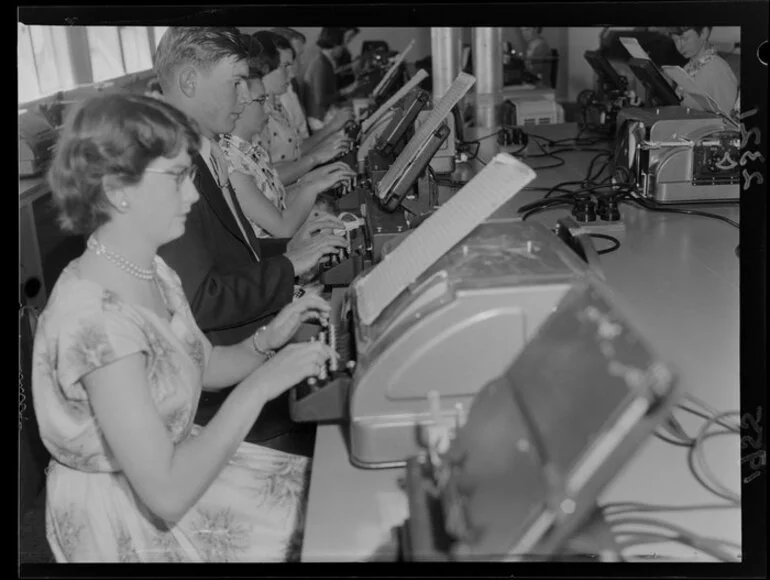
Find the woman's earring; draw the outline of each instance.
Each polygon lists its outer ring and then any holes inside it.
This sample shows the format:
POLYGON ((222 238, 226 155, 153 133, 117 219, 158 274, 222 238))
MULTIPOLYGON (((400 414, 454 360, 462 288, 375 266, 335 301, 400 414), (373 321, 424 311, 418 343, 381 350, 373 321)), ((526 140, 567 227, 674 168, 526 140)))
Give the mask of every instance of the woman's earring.
POLYGON ((129 204, 128 203, 126 200, 122 200, 119 204, 120 208, 123 209, 127 209, 129 204))

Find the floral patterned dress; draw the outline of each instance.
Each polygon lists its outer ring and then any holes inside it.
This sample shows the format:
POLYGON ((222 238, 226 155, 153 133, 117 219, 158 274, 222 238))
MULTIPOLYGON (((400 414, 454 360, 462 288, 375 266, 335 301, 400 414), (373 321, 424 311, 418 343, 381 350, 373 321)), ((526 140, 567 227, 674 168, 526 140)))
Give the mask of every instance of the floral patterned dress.
POLYGON ((78 258, 69 264, 60 276, 38 324, 34 346, 33 381, 34 403, 42 440, 53 457, 47 470, 46 528, 48 541, 58 562, 255 562, 297 560, 299 554, 309 460, 244 442, 197 503, 177 522, 167 522, 151 513, 135 493, 106 442, 90 404, 81 378, 91 371, 135 352, 146 354, 147 377, 154 403, 174 444, 195 436, 201 429, 192 423, 201 393, 203 371, 213 348, 197 326, 177 275, 157 256, 158 284, 172 316, 170 323, 144 307, 123 302, 117 294, 79 276, 78 258))
POLYGON ((303 140, 309 138, 309 132, 306 117, 298 95, 291 83, 288 89, 284 94, 280 96, 280 102, 292 127, 294 127, 303 140))
MULTIPOLYGON (((265 150, 259 145, 253 145, 245 141, 236 135, 225 134, 220 137, 219 144, 223 151, 227 162, 229 174, 235 171, 251 176, 260 192, 281 212, 286 211, 286 193, 275 168, 271 165, 269 157, 265 150)), ((250 223, 257 237, 266 238, 272 236, 249 218, 250 223)))
POLYGON ((254 138, 253 143, 260 146, 266 150, 272 163, 295 161, 301 157, 301 145, 304 139, 296 127, 292 125, 288 114, 278 98, 272 100, 268 100, 265 105, 265 111, 268 116, 268 121, 263 131, 254 138))

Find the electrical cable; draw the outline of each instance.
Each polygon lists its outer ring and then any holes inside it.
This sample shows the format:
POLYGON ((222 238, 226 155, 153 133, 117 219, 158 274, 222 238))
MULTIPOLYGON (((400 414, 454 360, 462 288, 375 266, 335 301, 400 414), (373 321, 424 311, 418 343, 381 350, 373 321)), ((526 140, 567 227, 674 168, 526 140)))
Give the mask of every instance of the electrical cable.
POLYGON ((582 181, 570 181, 566 182, 562 182, 557 184, 550 188, 547 192, 543 197, 543 199, 549 198, 551 194, 557 191, 563 191, 566 193, 575 193, 569 190, 564 190, 563 187, 569 185, 582 185, 586 182, 582 181))
POLYGON ((551 206, 537 207, 523 214, 521 219, 524 221, 531 215, 544 211, 555 209, 560 206, 566 205, 571 207, 572 203, 571 202, 554 200, 557 202, 551 206))
POLYGON ((718 543, 731 546, 740 549, 739 544, 725 540, 701 536, 686 529, 678 525, 665 520, 658 519, 647 516, 625 516, 617 517, 611 516, 608 520, 609 526, 613 529, 624 525, 633 524, 642 526, 655 527, 661 528, 687 538, 698 541, 702 540, 711 543, 718 543))
POLYGON ((688 537, 692 539, 705 540, 712 542, 739 547, 736 543, 715 538, 710 538, 700 535, 668 521, 648 516, 630 516, 623 515, 616 517, 611 515, 608 522, 611 528, 617 528, 621 526, 632 524, 642 526, 662 528, 664 530, 678 534, 684 537, 688 537))
POLYGON ((702 511, 714 509, 740 509, 736 505, 729 503, 707 503, 683 505, 650 504, 642 502, 609 502, 598 506, 605 515, 616 515, 635 512, 668 512, 691 511, 702 511))
MULTIPOLYGON (((718 413, 715 411, 710 414, 707 414, 687 406, 683 403, 679 403, 676 407, 691 414, 704 419, 708 419, 718 413)), ((721 426, 731 430, 735 432, 739 432, 741 428, 737 425, 732 425, 727 423, 721 419, 716 423, 721 426)))
POLYGON ((740 496, 723 485, 717 478, 708 466, 703 453, 703 442, 708 438, 723 434, 734 434, 735 432, 730 429, 708 433, 708 429, 713 425, 722 417, 739 414, 739 411, 728 411, 710 417, 704 424, 696 437, 688 458, 691 467, 694 468, 696 464, 703 473, 700 475, 711 485, 705 486, 713 493, 736 504, 740 504, 740 496))
POLYGON ((598 233, 589 232, 588 235, 593 238, 608 240, 614 244, 613 246, 601 250, 597 250, 597 254, 600 255, 606 254, 615 251, 620 247, 621 243, 617 239, 612 236, 604 234, 598 233))
MULTIPOLYGON (((643 512, 651 512, 702 511, 708 509, 738 509, 735 505, 721 503, 717 504, 701 504, 679 505, 648 504, 641 502, 611 502, 598 506, 615 535, 616 539, 620 536, 631 536, 637 539, 641 537, 664 541, 682 541, 688 545, 705 552, 721 560, 732 561, 733 557, 722 550, 719 546, 727 546, 741 550, 740 546, 736 543, 721 539, 700 536, 666 520, 651 517, 643 512), (618 529, 627 525, 638 525, 662 529, 668 532, 674 532, 676 536, 665 535, 661 532, 623 530, 618 529), (627 515, 634 512, 642 513, 640 515, 627 515)), ((621 550, 634 542, 619 542, 621 550)), ((638 544, 655 543, 656 542, 638 542, 638 544)))
MULTIPOLYGON (((687 459, 689 468, 693 476, 702 487, 716 496, 740 506, 740 499, 727 490, 715 489, 713 482, 708 481, 702 474, 698 472, 695 461, 696 456, 694 450, 697 448, 691 444, 687 459), (729 493, 724 493, 725 490, 729 493)), ((701 446, 704 441, 713 437, 734 433, 728 430, 722 431, 712 432, 705 435, 699 443, 701 446)))
MULTIPOLYGON (((669 437, 657 431, 653 432, 655 437, 672 445, 689 448, 687 458, 688 466, 692 475, 700 485, 713 494, 728 501, 732 505, 740 505, 740 496, 723 485, 713 473, 705 459, 703 445, 705 441, 717 436, 740 433, 739 428, 724 421, 723 417, 734 415, 739 415, 739 411, 715 412, 710 416, 679 404, 678 408, 707 420, 695 437, 690 437, 672 415, 664 426, 674 438, 669 437), (718 431, 708 431, 713 424, 725 427, 718 431)), ((707 404, 703 403, 708 410, 713 410, 707 404)))
POLYGON ((500 134, 500 130, 497 130, 497 131, 476 139, 461 142, 463 143, 461 144, 475 144, 487 139, 498 136, 500 134))
POLYGON ((687 447, 691 447, 692 443, 674 439, 669 438, 656 431, 653 434, 655 437, 665 442, 675 446, 687 447))
POLYGON ((733 555, 713 544, 705 544, 701 542, 696 543, 683 536, 671 536, 663 534, 658 534, 642 532, 619 534, 630 536, 630 540, 624 542, 618 541, 617 543, 624 561, 628 561, 629 556, 622 554, 623 551, 636 546, 648 544, 674 542, 686 545, 723 562, 740 562, 739 558, 733 555))
POLYGON ((739 229, 739 224, 729 218, 715 214, 700 211, 669 207, 659 207, 658 205, 641 198, 634 194, 629 200, 623 200, 627 203, 635 203, 646 209, 652 211, 674 213, 689 215, 694 215, 716 219, 724 222, 738 229, 739 229))
MULTIPOLYGON (((704 410, 709 415, 704 418, 709 418, 719 414, 720 412, 701 399, 689 393, 684 395, 684 400, 704 410)), ((734 427, 730 427, 738 431, 740 430, 740 425, 735 425, 734 427)))

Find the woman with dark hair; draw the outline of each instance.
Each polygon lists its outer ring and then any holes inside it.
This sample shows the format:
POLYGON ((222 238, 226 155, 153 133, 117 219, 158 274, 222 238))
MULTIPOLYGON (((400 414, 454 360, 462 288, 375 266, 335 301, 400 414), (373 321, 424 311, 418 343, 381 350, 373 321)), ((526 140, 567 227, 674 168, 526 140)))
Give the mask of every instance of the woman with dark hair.
POLYGON ((357 89, 357 81, 342 89, 338 85, 335 73, 335 66, 338 60, 343 53, 345 42, 345 28, 339 27, 323 27, 316 43, 321 50, 314 60, 309 64, 304 77, 305 86, 304 105, 311 130, 318 130, 329 122, 327 116, 330 110, 341 102, 357 89))
POLYGON ((356 79, 353 63, 353 59, 349 49, 349 44, 360 32, 359 28, 355 27, 345 28, 343 40, 343 46, 336 61, 336 65, 335 72, 337 80, 337 84, 340 89, 344 89, 354 83, 356 79))
POLYGON ((285 345, 304 321, 315 318, 327 325, 329 306, 317 296, 308 296, 286 306, 270 324, 235 346, 213 346, 197 325, 177 274, 157 255, 158 248, 183 234, 190 209, 200 196, 193 183, 193 158, 202 139, 187 116, 167 103, 148 96, 114 93, 95 96, 79 106, 64 126, 48 176, 63 230, 89 235, 86 251, 64 268, 41 315, 35 336, 32 387, 41 437, 52 457, 47 473, 46 538, 58 562, 215 561, 270 561, 296 559, 308 469, 308 459, 242 442, 264 405, 303 379, 315 375, 334 353, 320 342, 285 345), (218 390, 237 384, 205 428, 192 425, 202 389, 218 390))
POLYGON ((342 111, 321 131, 305 139, 292 124, 280 98, 287 92, 290 81, 290 72, 295 59, 295 53, 289 42, 280 35, 267 31, 260 31, 252 35, 252 48, 250 62, 251 69, 262 78, 268 98, 265 104, 267 121, 263 129, 252 140, 253 144, 260 146, 266 150, 280 177, 281 182, 286 185, 294 183, 317 165, 324 164, 346 151, 349 145, 348 140, 341 131, 344 124, 353 115, 348 111, 342 111))
MULTIPOLYGON (((697 86, 714 101, 721 111, 728 114, 736 107, 738 92, 738 83, 736 77, 728 63, 717 55, 716 51, 709 41, 712 27, 704 26, 685 26, 671 28, 670 33, 677 49, 682 56, 688 60, 683 69, 690 75, 697 86)), ((677 91, 683 99, 682 105, 698 109, 702 107, 678 87, 677 91)))
POLYGON ((269 31, 281 36, 289 42, 293 51, 293 63, 289 70, 290 76, 290 81, 288 89, 285 94, 281 96, 281 102, 292 125, 303 139, 307 139, 310 135, 307 119, 302 104, 302 98, 303 90, 298 73, 301 57, 304 53, 306 41, 305 35, 292 28, 284 27, 274 27, 269 31))

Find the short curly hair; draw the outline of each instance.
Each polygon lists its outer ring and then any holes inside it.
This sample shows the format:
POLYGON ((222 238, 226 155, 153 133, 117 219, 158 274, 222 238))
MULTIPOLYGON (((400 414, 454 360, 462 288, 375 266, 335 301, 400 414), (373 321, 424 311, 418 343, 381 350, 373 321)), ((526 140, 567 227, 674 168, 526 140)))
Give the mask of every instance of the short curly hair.
POLYGON ((104 193, 104 178, 113 178, 126 185, 140 183, 147 165, 160 157, 174 158, 184 146, 190 155, 194 155, 200 148, 200 133, 195 122, 170 104, 149 96, 131 93, 118 92, 94 96, 81 103, 69 116, 55 147, 55 152, 47 177, 58 213, 59 226, 65 231, 76 234, 89 234, 110 219, 110 205, 104 193))

